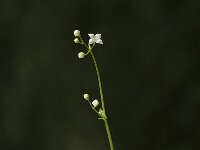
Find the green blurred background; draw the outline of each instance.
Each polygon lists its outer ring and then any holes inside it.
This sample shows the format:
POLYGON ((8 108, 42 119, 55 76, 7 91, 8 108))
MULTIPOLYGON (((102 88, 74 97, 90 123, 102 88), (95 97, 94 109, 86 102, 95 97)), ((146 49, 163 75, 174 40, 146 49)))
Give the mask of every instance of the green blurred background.
POLYGON ((108 118, 116 150, 195 150, 200 149, 200 62, 199 58, 200 52, 200 17, 200 0, 183 1, 169 0, 102 0, 98 1, 92 0, 77 1, 73 0, 38 0, 34 1, 18 0, 0 0, 0 70, 0 150, 110 150, 103 122, 99 120, 82 97, 84 93, 88 93, 92 99, 99 98, 98 85, 94 67, 91 56, 81 60, 77 58, 77 53, 86 49, 74 43, 73 30, 79 29, 84 39, 88 40, 88 33, 101 33, 104 44, 95 46, 94 52, 101 72, 108 118))

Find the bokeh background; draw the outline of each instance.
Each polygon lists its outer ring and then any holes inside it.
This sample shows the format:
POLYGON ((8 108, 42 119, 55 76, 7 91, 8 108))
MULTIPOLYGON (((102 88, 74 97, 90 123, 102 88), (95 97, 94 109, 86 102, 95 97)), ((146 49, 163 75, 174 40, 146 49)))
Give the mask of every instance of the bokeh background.
POLYGON ((104 44, 95 46, 94 52, 101 72, 108 118, 116 150, 195 150, 200 149, 200 62, 199 58, 200 54, 200 17, 200 0, 184 0, 180 1, 172 0, 102 0, 98 1, 92 0, 77 1, 73 0, 38 0, 34 1, 18 0, 1 0, 0 5, 0 122, 0 150, 110 150, 103 122, 99 120, 82 97, 84 93, 90 94, 91 99, 99 99, 98 86, 95 70, 91 57, 87 57, 81 60, 77 58, 77 53, 86 49, 74 43, 73 30, 79 29, 84 39, 88 40, 88 33, 101 33, 104 44))

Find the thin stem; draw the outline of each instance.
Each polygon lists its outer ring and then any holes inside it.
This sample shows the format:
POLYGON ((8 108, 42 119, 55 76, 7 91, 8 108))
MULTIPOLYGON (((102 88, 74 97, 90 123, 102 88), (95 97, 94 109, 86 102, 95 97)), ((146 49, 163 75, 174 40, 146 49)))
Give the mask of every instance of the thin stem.
POLYGON ((113 150, 114 150, 114 148, 111 135, 109 127, 107 120, 106 118, 104 121, 105 125, 108 138, 110 146, 110 149, 113 150))
POLYGON ((105 108, 104 104, 103 93, 102 86, 101 82, 100 75, 98 67, 96 60, 92 51, 93 46, 94 48, 95 42, 92 46, 92 47, 86 45, 82 38, 81 37, 80 35, 81 42, 88 50, 88 52, 85 54, 87 55, 89 51, 91 53, 92 58, 95 65, 95 67, 98 79, 99 87, 100 94, 101 98, 102 107, 105 113, 105 108))
MULTIPOLYGON (((100 75, 97 63, 93 53, 92 50, 93 46, 92 48, 87 49, 90 51, 92 58, 94 62, 97 75, 98 78, 99 88, 101 99, 102 107, 106 117, 105 107, 104 104, 104 100, 102 87, 100 75)), ((110 149, 113 150, 114 150, 114 148, 111 135, 108 123, 107 120, 107 116, 104 120, 103 118, 104 121, 107 134, 110 146, 110 149)))
POLYGON ((89 47, 86 45, 81 36, 79 36, 79 37, 81 41, 80 45, 81 44, 83 44, 89 51, 89 47))
POLYGON ((93 60, 94 62, 97 75, 99 85, 99 89, 101 98, 102 107, 105 113, 105 111, 104 100, 102 87, 100 75, 98 67, 96 60, 92 51, 92 49, 89 49, 93 60))
POLYGON ((92 48, 90 45, 86 45, 82 38, 81 37, 80 35, 81 44, 82 44, 88 49, 88 53, 87 51, 86 56, 89 52, 91 54, 95 67, 97 75, 99 87, 99 90, 101 98, 102 108, 104 112, 104 114, 105 116, 102 115, 98 113, 98 111, 94 108, 90 102, 91 101, 88 101, 93 110, 98 114, 101 118, 98 119, 103 119, 103 121, 104 121, 107 134, 110 146, 110 149, 113 150, 114 150, 114 148, 111 135, 109 127, 107 120, 105 108, 104 103, 103 91, 101 81, 100 74, 96 60, 94 55, 92 51, 93 48, 95 44, 95 42, 92 46, 92 48))

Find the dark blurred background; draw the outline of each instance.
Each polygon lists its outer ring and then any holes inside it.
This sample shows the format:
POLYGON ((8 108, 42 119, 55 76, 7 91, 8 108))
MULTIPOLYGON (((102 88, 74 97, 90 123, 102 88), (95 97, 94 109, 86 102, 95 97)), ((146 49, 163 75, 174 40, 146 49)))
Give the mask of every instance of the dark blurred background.
POLYGON ((83 59, 78 59, 77 54, 85 49, 73 42, 74 38, 73 31, 79 29, 84 39, 89 40, 88 33, 101 33, 104 44, 95 46, 94 51, 101 72, 108 118, 116 150, 195 150, 200 149, 200 59, 200 17, 200 0, 184 0, 180 1, 172 0, 102 0, 98 1, 92 0, 77 1, 73 0, 42 0, 38 1, 16 0, 1 0, 0 5, 0 113, 0 150, 110 150, 103 122, 99 120, 83 98, 84 93, 90 94, 91 99, 100 98, 95 70, 91 57, 87 57, 83 59))

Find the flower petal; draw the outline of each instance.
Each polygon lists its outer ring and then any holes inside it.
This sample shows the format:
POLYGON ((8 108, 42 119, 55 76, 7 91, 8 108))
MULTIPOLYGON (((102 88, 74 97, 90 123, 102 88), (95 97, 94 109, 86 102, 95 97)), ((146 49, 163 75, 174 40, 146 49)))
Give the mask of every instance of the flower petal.
POLYGON ((101 39, 97 39, 96 42, 96 43, 103 44, 102 40, 101 39))
POLYGON ((102 38, 101 37, 101 34, 97 34, 94 36, 98 39, 102 38))
POLYGON ((94 44, 95 42, 95 40, 91 38, 90 40, 89 38, 89 44, 94 44))
POLYGON ((91 39, 95 38, 94 34, 87 34, 89 35, 91 39))

